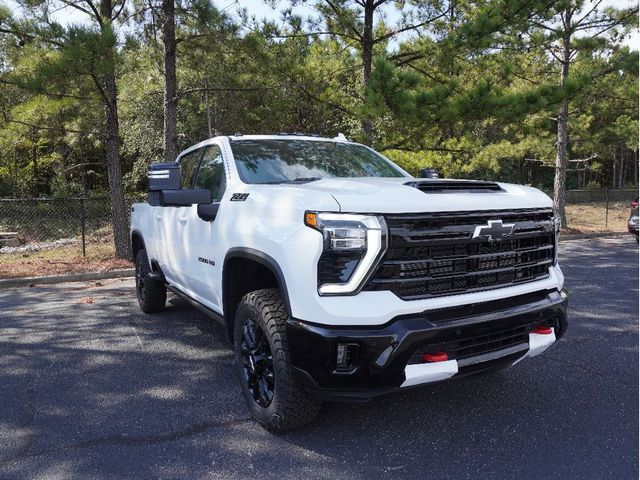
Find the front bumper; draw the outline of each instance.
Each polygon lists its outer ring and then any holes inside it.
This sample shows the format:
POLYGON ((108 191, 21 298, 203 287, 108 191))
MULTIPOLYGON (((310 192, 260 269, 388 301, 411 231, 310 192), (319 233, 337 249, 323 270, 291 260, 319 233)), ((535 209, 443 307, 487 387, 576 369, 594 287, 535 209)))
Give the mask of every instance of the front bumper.
POLYGON ((637 220, 633 221, 631 220, 633 219, 629 219, 628 224, 628 232, 634 235, 637 236, 639 235, 639 224, 637 220))
POLYGON ((328 327, 293 319, 287 323, 287 336, 296 378, 315 397, 328 401, 362 401, 403 388, 460 377, 514 364, 526 357, 539 354, 565 333, 567 326, 567 296, 565 291, 547 290, 488 302, 429 311, 419 314, 398 316, 385 325, 374 327, 328 327), (352 368, 336 369, 336 352, 338 343, 350 345, 352 368), (420 353, 443 352, 448 354, 448 361, 429 363, 420 363, 420 353), (530 332, 540 326, 552 327, 553 333, 543 335, 530 332))

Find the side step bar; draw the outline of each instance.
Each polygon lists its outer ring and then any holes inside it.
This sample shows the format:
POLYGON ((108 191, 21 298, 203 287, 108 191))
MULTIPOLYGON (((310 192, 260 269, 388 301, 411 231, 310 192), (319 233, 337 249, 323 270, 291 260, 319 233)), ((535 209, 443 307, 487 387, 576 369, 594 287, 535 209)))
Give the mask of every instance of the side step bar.
POLYGON ((223 326, 226 326, 224 318, 222 315, 197 301, 191 298, 173 286, 168 284, 166 286, 167 289, 187 302, 207 316, 211 318, 219 323, 223 326))

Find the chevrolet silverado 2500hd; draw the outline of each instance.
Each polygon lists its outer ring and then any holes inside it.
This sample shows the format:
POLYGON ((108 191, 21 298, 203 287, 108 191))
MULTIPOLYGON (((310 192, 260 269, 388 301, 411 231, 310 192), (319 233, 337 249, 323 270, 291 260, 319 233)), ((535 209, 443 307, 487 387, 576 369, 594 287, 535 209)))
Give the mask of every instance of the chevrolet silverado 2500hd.
POLYGON ((322 401, 364 401, 382 394, 511 365, 541 353, 566 332, 567 295, 563 288, 564 278, 558 264, 558 227, 549 197, 534 188, 486 181, 414 178, 374 150, 339 137, 332 139, 291 135, 235 136, 210 138, 182 152, 174 163, 153 164, 149 171, 149 202, 133 205, 131 239, 136 268, 136 288, 139 305, 145 313, 163 310, 168 289, 222 323, 233 346, 241 390, 254 419, 272 432, 301 426, 314 418, 322 401))

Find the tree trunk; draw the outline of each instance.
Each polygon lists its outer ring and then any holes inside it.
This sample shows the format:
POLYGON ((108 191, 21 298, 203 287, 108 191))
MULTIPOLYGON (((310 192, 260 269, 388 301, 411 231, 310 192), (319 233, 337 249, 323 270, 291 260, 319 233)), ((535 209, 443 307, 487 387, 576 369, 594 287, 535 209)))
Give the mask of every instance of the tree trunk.
POLYGON ((206 113, 207 121, 208 137, 211 138, 213 137, 213 133, 212 122, 210 107, 208 95, 208 92, 205 92, 205 99, 206 113))
MULTIPOLYGON (((105 59, 109 69, 102 76, 102 86, 105 106, 105 123, 104 128, 108 181, 111 200, 111 214, 114 240, 116 258, 130 258, 129 225, 129 219, 124 197, 119 149, 119 123, 117 105, 117 92, 115 74, 115 47, 111 47, 105 53, 105 59)), ((101 0, 101 10, 103 21, 103 28, 109 28, 113 13, 111 0, 101 0)))
MULTIPOLYGON (((566 174, 568 159, 568 101, 564 100, 558 113, 557 120, 557 139, 556 148, 557 150, 555 168, 554 191, 554 208, 556 216, 560 219, 561 228, 567 228, 567 222, 565 208, 566 174)), ((561 68, 561 84, 563 87, 569 74, 570 58, 571 51, 570 48, 571 34, 569 32, 564 34, 561 68)), ((565 10, 565 25, 571 25, 571 9, 565 10)))
POLYGON ((164 136, 163 140, 164 162, 172 162, 176 160, 177 140, 177 91, 176 68, 176 49, 175 26, 175 5, 174 0, 163 0, 162 6, 163 18, 164 67, 164 136))
POLYGON ((568 155, 567 147, 568 145, 568 101, 563 101, 558 117, 556 168, 554 183, 554 209, 556 214, 560 220, 561 224, 561 228, 567 228, 565 208, 566 174, 568 155))
MULTIPOLYGON (((366 0, 364 7, 364 26, 361 40, 362 54, 362 70, 363 92, 369 84, 372 68, 373 44, 373 21, 375 5, 373 0, 366 0)), ((361 126, 365 140, 364 143, 371 146, 373 134, 373 126, 370 118, 366 117, 362 121, 361 126)))
POLYGON ((32 196, 38 196, 40 192, 39 185, 39 173, 37 153, 37 148, 34 146, 32 149, 33 176, 32 192, 33 192, 32 196))
POLYGON ((617 183, 617 148, 612 146, 613 154, 612 169, 612 173, 611 188, 615 190, 617 183))
POLYGON ((626 170, 625 154, 624 147, 622 144, 620 147, 620 175, 619 188, 623 189, 625 184, 626 170))
POLYGON ((119 149, 119 122, 117 108, 115 75, 108 73, 105 77, 105 91, 109 100, 105 106, 106 119, 105 124, 105 140, 109 189, 111 200, 111 211, 115 250, 116 258, 130 258, 129 225, 127 208, 125 204, 119 149))

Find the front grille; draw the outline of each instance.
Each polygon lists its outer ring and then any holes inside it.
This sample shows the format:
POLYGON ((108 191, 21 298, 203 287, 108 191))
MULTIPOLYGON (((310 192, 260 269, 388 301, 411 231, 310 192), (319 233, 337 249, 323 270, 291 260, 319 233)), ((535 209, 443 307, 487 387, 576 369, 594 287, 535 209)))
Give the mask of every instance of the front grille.
POLYGON ((503 287, 541 279, 549 276, 549 267, 553 262, 555 245, 553 216, 552 209, 528 209, 521 210, 478 212, 461 212, 407 215, 390 215, 385 217, 389 230, 389 246, 381 263, 366 286, 364 290, 390 290, 403 299, 408 300, 463 293, 503 287), (503 224, 514 224, 513 234, 503 241, 490 241, 486 238, 472 238, 476 227, 488 225, 489 221, 502 220, 503 224))
POLYGON ((445 351, 450 359, 460 360, 506 349, 518 345, 528 343, 530 331, 537 326, 546 325, 550 322, 545 321, 530 325, 523 325, 509 329, 482 335, 464 338, 457 340, 437 345, 427 344, 417 348, 412 355, 408 363, 410 364, 423 363, 421 358, 423 354, 445 351))

